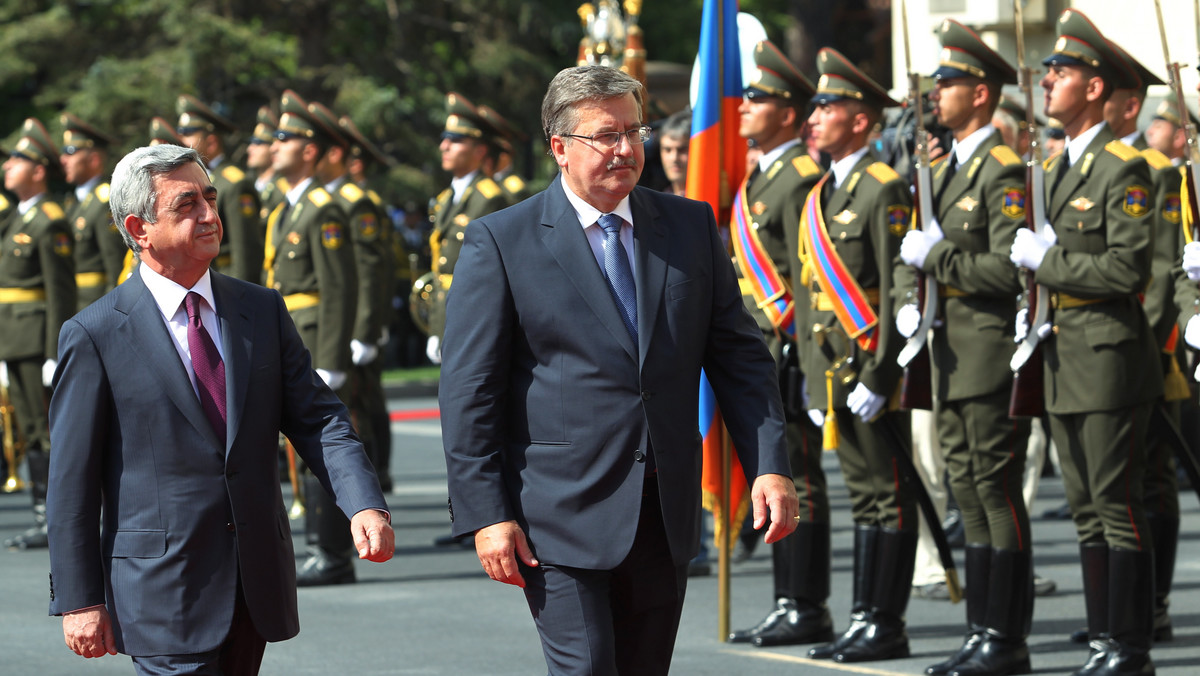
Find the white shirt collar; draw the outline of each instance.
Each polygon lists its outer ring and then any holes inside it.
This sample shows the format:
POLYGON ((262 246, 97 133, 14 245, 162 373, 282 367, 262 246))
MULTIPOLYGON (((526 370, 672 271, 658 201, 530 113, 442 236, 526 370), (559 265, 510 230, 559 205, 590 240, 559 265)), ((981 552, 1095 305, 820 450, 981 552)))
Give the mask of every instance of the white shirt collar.
POLYGON ((208 168, 211 170, 215 170, 220 164, 224 159, 224 155, 221 154, 211 159, 208 163, 208 168))
POLYGON ((834 174, 834 187, 835 189, 841 186, 850 172, 859 161, 869 150, 868 145, 863 147, 847 156, 833 163, 831 169, 834 174))
POLYGON ((982 143, 988 139, 994 133, 998 133, 996 129, 990 125, 985 125, 969 135, 960 142, 956 140, 952 146, 951 150, 955 155, 958 167, 962 167, 972 157, 982 143))
POLYGON ((286 196, 290 206, 294 206, 307 189, 309 184, 313 182, 314 178, 310 176, 298 184, 286 193, 286 196))
POLYGON ((23 216, 38 203, 43 199, 46 194, 47 193, 43 192, 26 200, 19 202, 17 206, 19 214, 23 216))
POLYGON ((164 318, 168 321, 179 311, 187 293, 194 291, 200 295, 214 312, 216 312, 214 297, 211 284, 211 274, 207 270, 191 289, 187 289, 151 269, 149 265, 138 265, 137 268, 164 318))
MULTIPOLYGON (((600 211, 575 194, 567 185, 565 181, 559 181, 569 203, 574 209, 581 225, 584 229, 597 223, 599 217, 605 213, 600 211)), ((612 212, 622 218, 631 225, 634 223, 628 194, 623 198, 612 212)))
POLYGON ((1133 146, 1138 139, 1141 135, 1141 130, 1135 130, 1135 131, 1121 138, 1120 140, 1128 145, 1133 146))
POLYGON ((78 202, 83 202, 87 197, 95 188, 100 182, 102 177, 98 175, 75 188, 75 195, 78 202))
POLYGON ((453 203, 457 204, 465 191, 470 185, 479 171, 475 170, 461 177, 453 178, 451 182, 451 187, 453 191, 453 203))
POLYGON ((770 151, 763 154, 758 161, 758 167, 761 172, 766 172, 773 163, 785 152, 790 148, 799 143, 799 139, 792 139, 781 144, 770 151))
POLYGON ((347 180, 347 175, 344 174, 336 178, 324 185, 325 190, 331 194, 336 194, 338 191, 347 180))
POLYGON ((1068 159, 1071 166, 1074 166, 1080 159, 1086 149, 1105 126, 1107 122, 1100 122, 1082 133, 1076 138, 1067 138, 1065 150, 1068 159))

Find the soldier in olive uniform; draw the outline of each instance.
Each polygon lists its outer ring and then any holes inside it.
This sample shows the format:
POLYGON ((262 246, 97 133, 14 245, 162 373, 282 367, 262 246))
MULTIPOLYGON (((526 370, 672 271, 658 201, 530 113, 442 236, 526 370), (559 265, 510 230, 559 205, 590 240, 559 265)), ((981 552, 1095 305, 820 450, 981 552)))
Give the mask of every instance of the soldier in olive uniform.
POLYGON ((246 147, 247 167, 254 175, 254 186, 259 195, 261 223, 265 230, 268 215, 283 201, 287 189, 286 182, 276 175, 272 167, 271 147, 279 120, 269 106, 263 106, 258 109, 255 127, 246 147))
POLYGON ((115 139, 103 133, 68 112, 59 118, 63 127, 63 144, 59 159, 67 182, 75 186, 73 199, 68 198, 68 220, 75 238, 74 252, 78 310, 82 309, 116 286, 119 281, 128 249, 113 222, 108 204, 109 184, 105 177, 108 148, 116 143, 115 139))
MULTIPOLYGON (((1181 173, 1169 157, 1149 145, 1147 135, 1138 129, 1137 123, 1149 86, 1167 84, 1114 43, 1114 49, 1133 66, 1142 84, 1137 89, 1117 89, 1105 104, 1104 117, 1116 136, 1141 153, 1150 168, 1154 227, 1154 249, 1150 281, 1143 293, 1143 307, 1160 351, 1160 363, 1164 379, 1163 400, 1157 405, 1179 425, 1180 401, 1189 397, 1187 384, 1175 356, 1178 341, 1177 312, 1174 303, 1174 267, 1182 252, 1179 197, 1181 173)), ((1180 515, 1174 450, 1157 432, 1149 435, 1143 501, 1152 535, 1155 565, 1155 592, 1154 641, 1169 640, 1174 636, 1168 609, 1178 541, 1180 515)), ((1178 109, 1172 96, 1157 109, 1178 121, 1178 109)), ((1073 642, 1088 642, 1088 631, 1081 630, 1072 634, 1073 642)))
POLYGON ((437 196, 431 215, 433 226, 430 243, 433 258, 434 296, 430 310, 427 354, 433 362, 440 363, 440 343, 443 331, 446 294, 451 287, 454 269, 467 227, 470 221, 508 206, 509 202, 502 188, 482 169, 489 150, 488 145, 497 133, 482 117, 473 104, 459 94, 451 92, 446 97, 447 118, 440 147, 443 169, 452 175, 451 186, 437 196))
POLYGON ((1017 71, 968 28, 948 18, 939 29, 942 48, 933 95, 937 121, 954 134, 949 151, 932 165, 932 221, 928 230, 909 230, 900 246, 900 258, 908 267, 897 269, 897 287, 904 278, 908 300, 897 312, 897 329, 905 336, 913 335, 920 321, 913 270, 918 269, 938 280, 938 317, 930 347, 933 366, 937 436, 946 462, 950 486, 962 515, 966 544, 967 634, 962 647, 951 658, 925 669, 928 674, 990 675, 1028 672, 1030 661, 1026 640, 1034 611, 1030 523, 1021 491, 1030 421, 1008 417, 1013 376, 1008 364, 1015 350, 1012 338, 1021 282, 1008 254, 1025 215, 1025 164, 991 124, 1003 84, 1016 84, 1017 71))
POLYGON ((797 235, 804 198, 823 173, 799 138, 808 102, 816 89, 769 40, 757 43, 754 51, 757 73, 742 95, 739 135, 752 140, 763 152, 756 165, 747 168, 748 175, 736 198, 731 228, 735 254, 734 262, 746 307, 756 321, 779 367, 781 388, 788 413, 787 441, 794 482, 803 509, 794 534, 772 545, 775 606, 757 626, 731 633, 729 640, 763 646, 825 642, 833 639, 832 621, 826 602, 830 592, 830 515, 825 476, 821 467, 821 437, 802 404, 801 380, 796 350, 797 317, 809 303, 807 289, 795 283, 799 265, 793 265, 798 247, 797 235))
POLYGON ((390 438, 390 429, 380 424, 380 416, 387 423, 386 405, 382 390, 379 347, 390 310, 390 290, 394 265, 389 228, 378 196, 361 188, 350 180, 346 167, 350 152, 351 139, 335 114, 322 104, 313 102, 307 107, 311 115, 327 126, 339 130, 339 142, 329 145, 316 167, 316 178, 334 198, 347 218, 348 230, 355 254, 358 283, 357 311, 350 340, 352 366, 349 373, 346 399, 369 459, 377 469, 380 459, 381 433, 390 438))
POLYGON ((1043 61, 1049 68, 1042 80, 1048 116, 1062 121, 1068 141, 1064 152, 1046 161, 1047 232, 1018 231, 1010 256, 1014 263, 1035 273, 1036 281, 1050 292, 1051 323, 1031 328, 1043 336, 1046 408, 1080 545, 1088 625, 1093 641, 1085 672, 1095 674, 1152 673, 1149 653, 1154 602, 1152 536, 1143 503, 1147 429, 1152 407, 1164 391, 1158 349, 1138 296, 1150 280, 1153 251, 1153 202, 1151 178, 1145 159, 1133 148, 1119 141, 1104 120, 1104 101, 1117 89, 1139 89, 1138 75, 1084 15, 1070 8, 1060 16, 1054 52, 1043 61))
POLYGON ((47 547, 45 503, 49 469, 48 388, 56 365, 59 327, 76 311, 73 240, 63 209, 45 192, 49 175, 58 169, 57 151, 47 131, 37 119, 26 120, 21 136, 4 167, 4 185, 20 201, 0 225, 0 327, 0 361, 4 362, 9 383, 9 391, 19 429, 25 440, 35 526, 5 542, 6 547, 20 549, 47 547))
MULTIPOLYGON (((360 426, 371 426, 374 446, 372 460, 383 491, 390 492, 392 488, 390 465, 392 439, 390 417, 382 385, 383 357, 377 353, 388 341, 388 328, 395 312, 392 303, 398 288, 406 293, 411 284, 405 244, 394 232, 382 200, 378 194, 363 183, 354 182, 351 167, 357 165, 360 175, 364 176, 372 166, 389 167, 393 162, 365 137, 349 117, 343 115, 338 121, 338 128, 349 145, 346 165, 348 185, 355 185, 371 202, 377 213, 379 234, 378 238, 385 248, 381 261, 378 284, 364 296, 360 296, 360 303, 368 301, 376 305, 372 313, 382 323, 375 344, 377 348, 369 359, 365 359, 367 350, 363 351, 362 358, 355 358, 352 345, 352 358, 361 377, 358 393, 365 420, 360 426)), ((360 307, 359 316, 361 322, 365 313, 360 307)), ((360 269, 360 280, 364 274, 360 269)), ((356 327, 357 334, 362 325, 356 327)))
POLYGON ((513 162, 514 146, 528 142, 528 136, 517 129, 506 119, 493 109, 482 104, 478 109, 481 116, 496 132, 491 143, 492 148, 488 158, 493 164, 491 175, 494 181, 503 188, 510 204, 515 204, 529 197, 533 194, 522 177, 517 174, 513 162))
POLYGON ((180 95, 176 104, 178 119, 176 131, 190 147, 198 151, 205 160, 213 183, 218 191, 217 211, 224 229, 220 252, 212 266, 219 272, 247 281, 259 283, 261 279, 261 263, 264 247, 259 198, 252 179, 246 176, 245 172, 231 162, 228 156, 224 136, 237 129, 232 122, 190 95, 180 95))
POLYGON ((888 399, 896 392, 901 372, 896 360, 902 341, 893 323, 893 267, 902 237, 910 222, 912 198, 908 184, 892 168, 868 155, 868 139, 886 107, 898 105, 885 91, 838 52, 827 48, 818 53, 819 78, 810 123, 817 150, 831 155, 833 166, 806 198, 800 232, 801 279, 810 286, 810 303, 804 327, 797 331, 801 344, 801 367, 808 377, 807 390, 813 420, 823 420, 828 446, 836 446, 851 499, 855 525, 854 592, 850 626, 839 639, 809 651, 810 657, 852 662, 908 656, 909 648, 904 618, 913 578, 919 519, 913 488, 897 481, 892 434, 907 434, 909 420, 900 413, 886 410, 888 399), (854 360, 837 369, 834 363, 849 354, 854 360), (856 307, 856 313, 842 313, 841 307, 856 307), (855 319, 844 325, 838 316, 855 319))
MULTIPOLYGON (((359 294, 354 241, 346 215, 335 198, 320 183, 316 175, 317 166, 330 147, 344 144, 338 132, 308 111, 308 103, 289 89, 282 94, 280 123, 272 147, 273 169, 292 186, 283 202, 268 217, 265 264, 268 286, 280 292, 304 343, 312 355, 313 369, 345 401, 349 392, 345 388, 352 365, 351 346, 359 294)), ((297 573, 297 585, 306 586, 355 582, 354 551, 347 519, 313 476, 305 476, 309 556, 297 573)))

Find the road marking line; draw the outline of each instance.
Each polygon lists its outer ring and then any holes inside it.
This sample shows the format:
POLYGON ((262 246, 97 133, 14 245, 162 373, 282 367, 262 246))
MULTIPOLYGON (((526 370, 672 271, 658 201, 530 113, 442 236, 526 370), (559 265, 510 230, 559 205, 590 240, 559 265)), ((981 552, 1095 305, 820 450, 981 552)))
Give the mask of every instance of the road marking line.
POLYGON ((837 663, 825 660, 818 660, 780 653, 762 652, 748 652, 732 649, 726 649, 721 652, 796 664, 800 664, 848 673, 865 674, 875 676, 910 676, 907 672, 888 671, 864 666, 837 663))

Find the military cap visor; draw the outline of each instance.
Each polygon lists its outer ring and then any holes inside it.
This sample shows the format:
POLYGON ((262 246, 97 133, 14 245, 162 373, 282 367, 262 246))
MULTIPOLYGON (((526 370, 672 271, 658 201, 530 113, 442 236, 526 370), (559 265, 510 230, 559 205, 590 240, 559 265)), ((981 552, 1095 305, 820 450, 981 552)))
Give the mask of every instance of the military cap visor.
POLYGON ((880 109, 901 105, 892 99, 882 87, 855 66, 839 52, 830 48, 824 48, 818 52, 817 58, 820 75, 812 101, 818 105, 822 105, 842 100, 854 100, 876 109, 880 109))
POLYGON ((214 133, 218 132, 227 133, 234 131, 236 127, 233 122, 193 96, 185 94, 178 97, 176 104, 176 111, 179 117, 176 126, 176 132, 182 136, 188 135, 200 132, 214 133))
POLYGON ((82 149, 103 148, 116 144, 116 140, 110 136, 102 132, 71 113, 63 113, 60 118, 60 122, 63 128, 63 153, 69 155, 82 149))
MULTIPOLYGON (((1155 119, 1161 119, 1170 123, 1177 127, 1183 127, 1184 123, 1180 120, 1179 107, 1174 92, 1170 92, 1164 100, 1160 102, 1153 117, 1155 119)), ((1188 120, 1193 126, 1200 126, 1200 122, 1190 109, 1187 110, 1188 120)))
POLYGON ((343 142, 337 132, 330 129, 315 115, 308 110, 309 104, 292 90, 286 90, 281 97, 281 113, 279 123, 275 133, 275 138, 284 141, 294 138, 301 138, 312 141, 324 141, 342 144, 343 142))
POLYGON ((1139 89, 1143 85, 1132 65, 1124 58, 1116 47, 1104 37, 1090 20, 1078 10, 1066 9, 1056 24, 1058 36, 1052 53, 1041 62, 1047 66, 1086 66, 1094 69, 1116 89, 1139 89))
POLYGON ((59 154, 48 132, 41 122, 33 118, 28 118, 22 128, 21 135, 10 153, 11 157, 22 159, 54 169, 59 167, 58 156, 59 154))
POLYGON ((455 92, 451 92, 446 95, 446 109, 447 115, 442 138, 448 138, 452 140, 460 140, 464 138, 482 139, 498 135, 494 128, 485 120, 477 108, 466 98, 455 92))
POLYGON ((811 82, 800 73, 786 56, 769 39, 757 42, 754 48, 754 57, 756 70, 752 80, 743 93, 752 100, 756 97, 751 92, 760 91, 770 96, 796 103, 804 104, 813 94, 815 89, 811 82))

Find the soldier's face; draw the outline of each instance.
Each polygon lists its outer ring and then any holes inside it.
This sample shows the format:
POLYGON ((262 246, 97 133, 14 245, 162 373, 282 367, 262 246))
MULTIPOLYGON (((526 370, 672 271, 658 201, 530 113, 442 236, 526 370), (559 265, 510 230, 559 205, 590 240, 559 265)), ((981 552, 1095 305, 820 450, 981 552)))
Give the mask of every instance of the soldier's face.
POLYGON ((1092 79, 1099 81, 1099 77, 1092 77, 1090 73, 1075 65, 1051 65, 1040 83, 1045 91, 1045 105, 1044 114, 1066 124, 1077 118, 1089 103, 1092 79))
POLYGON ((931 100, 935 102, 934 114, 941 125, 952 130, 957 130, 969 121, 975 107, 974 100, 978 81, 971 78, 950 78, 937 80, 936 85, 930 96, 931 100))
POLYGON ((285 140, 276 139, 271 143, 270 150, 272 161, 272 166, 275 171, 286 177, 304 167, 303 153, 308 141, 299 137, 292 137, 285 140))
POLYGON ((99 156, 94 149, 77 149, 72 153, 68 154, 64 153, 59 156, 67 182, 74 185, 81 185, 97 175, 99 171, 97 160, 99 156))
MULTIPOLYGON (((551 146, 565 183, 579 196, 591 205, 604 212, 609 212, 636 187, 644 164, 644 144, 631 144, 623 133, 617 144, 610 149, 585 139, 552 136, 551 146)), ((640 110, 634 95, 630 93, 618 98, 577 103, 575 109, 578 121, 572 135, 587 136, 603 132, 627 132, 642 126, 640 110)))
POLYGON ((1145 130, 1145 137, 1148 145, 1171 159, 1179 155, 1175 146, 1176 133, 1179 128, 1167 120, 1155 118, 1145 130))
POLYGON ((27 191, 34 182, 34 173, 37 165, 30 160, 20 157, 11 156, 3 163, 5 189, 19 195, 27 191))
POLYGON ((187 279, 196 271, 203 272, 218 254, 222 235, 222 225, 216 211, 217 190, 212 185, 206 172, 194 162, 163 175, 156 176, 153 181, 157 197, 155 205, 156 223, 137 222, 133 224, 126 220, 127 227, 143 248, 143 258, 152 260, 158 267, 156 271, 175 271, 187 279))
POLYGON ((271 143, 254 142, 247 145, 247 167, 256 170, 264 170, 272 166, 271 143))
POLYGON ((690 138, 681 135, 679 136, 664 136, 659 139, 661 161, 668 180, 673 183, 686 180, 690 138))
POLYGON ((864 114, 855 111, 847 100, 836 100, 822 104, 817 104, 809 118, 812 140, 818 151, 829 153, 835 161, 852 153, 861 147, 860 130, 865 128, 868 123, 864 114))
POLYGON ((440 145, 442 168, 457 178, 479 169, 486 151, 485 147, 476 140, 468 138, 443 138, 440 145))
POLYGON ((784 123, 784 118, 786 107, 773 97, 760 97, 752 98, 744 97, 739 107, 739 135, 743 138, 752 139, 761 143, 768 141, 777 134, 784 123))

